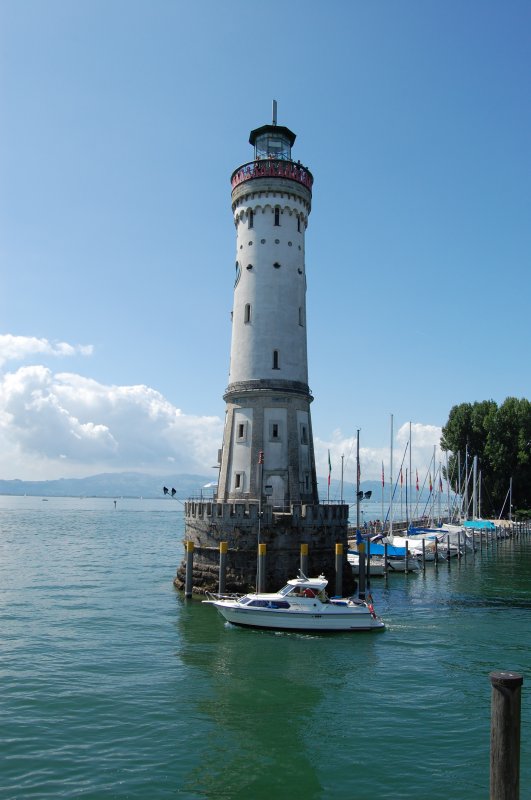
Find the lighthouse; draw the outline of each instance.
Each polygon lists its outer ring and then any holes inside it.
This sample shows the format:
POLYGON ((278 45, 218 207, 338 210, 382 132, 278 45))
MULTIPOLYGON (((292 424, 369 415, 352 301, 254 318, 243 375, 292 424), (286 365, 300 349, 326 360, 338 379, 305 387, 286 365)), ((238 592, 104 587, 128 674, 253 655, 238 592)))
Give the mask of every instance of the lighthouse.
POLYGON ((308 384, 306 305, 305 234, 311 209, 313 176, 310 171, 291 159, 296 135, 286 127, 277 125, 275 103, 272 123, 251 131, 249 141, 254 149, 254 160, 238 167, 232 175, 232 209, 236 233, 235 274, 229 383, 225 393, 226 415, 217 500, 257 499, 262 495, 265 502, 277 508, 287 508, 293 503, 317 503, 318 499, 310 411, 311 395, 308 384))
MULTIPOLYGON (((214 499, 190 498, 185 505, 185 540, 188 554, 193 551, 193 587, 196 592, 216 591, 218 576, 218 552, 226 553, 228 591, 247 591, 256 581, 258 542, 267 554, 266 584, 276 589, 277 583, 296 575, 302 551, 308 554, 309 571, 324 572, 333 588, 338 568, 337 553, 347 551, 348 505, 319 503, 310 409, 313 398, 308 383, 307 342, 305 235, 311 210, 313 177, 309 169, 291 156, 296 136, 288 127, 277 124, 277 108, 274 100, 272 122, 252 130, 249 137, 254 159, 237 167, 231 175, 231 204, 236 237, 229 382, 223 395, 226 407, 223 441, 218 456, 218 486, 214 499)), ((341 583, 346 591, 353 587, 352 573, 345 557, 341 583)), ((178 569, 174 585, 183 589, 185 582, 185 562, 178 569)))

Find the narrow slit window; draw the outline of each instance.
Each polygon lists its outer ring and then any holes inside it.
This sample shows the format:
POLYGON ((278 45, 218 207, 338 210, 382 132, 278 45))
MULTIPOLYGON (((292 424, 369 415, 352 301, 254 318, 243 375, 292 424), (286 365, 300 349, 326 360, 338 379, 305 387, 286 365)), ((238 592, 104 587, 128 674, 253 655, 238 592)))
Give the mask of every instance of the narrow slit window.
POLYGON ((235 473, 235 481, 234 485, 236 490, 242 490, 243 488, 243 480, 244 474, 240 472, 236 472, 238 473, 235 473))
POLYGON ((245 305, 244 314, 244 322, 246 323, 250 323, 251 319, 251 307, 250 303, 245 305))
POLYGON ((301 444, 306 445, 308 444, 308 435, 307 426, 303 424, 302 426, 301 424, 301 444))
POLYGON ((279 351, 274 349, 273 354, 273 369, 279 369, 279 351))
POLYGON ((297 217, 297 227, 299 233, 301 230, 301 226, 300 217, 297 217))
POLYGON ((254 224, 254 214, 253 210, 249 210, 248 219, 248 228, 251 229, 253 228, 254 224))
POLYGON ((270 425, 270 441, 279 441, 280 439, 280 423, 275 422, 271 422, 270 425))
POLYGON ((237 429, 237 438, 242 441, 245 437, 245 423, 239 423, 237 429))
POLYGON ((274 215, 274 225, 276 226, 280 226, 280 210, 279 208, 275 208, 274 215))

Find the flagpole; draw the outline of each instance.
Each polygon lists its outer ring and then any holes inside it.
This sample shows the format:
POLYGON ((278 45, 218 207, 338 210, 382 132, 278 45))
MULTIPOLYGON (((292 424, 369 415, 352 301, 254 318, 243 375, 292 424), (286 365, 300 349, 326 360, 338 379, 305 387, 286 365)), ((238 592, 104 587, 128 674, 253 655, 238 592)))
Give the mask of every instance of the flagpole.
POLYGON ((328 450, 328 464, 329 468, 328 477, 327 500, 328 504, 330 501, 330 492, 331 472, 331 465, 330 454, 330 450, 328 450))
POLYGON ((341 483, 340 502, 342 506, 343 504, 343 500, 344 478, 344 455, 342 455, 341 458, 341 483))

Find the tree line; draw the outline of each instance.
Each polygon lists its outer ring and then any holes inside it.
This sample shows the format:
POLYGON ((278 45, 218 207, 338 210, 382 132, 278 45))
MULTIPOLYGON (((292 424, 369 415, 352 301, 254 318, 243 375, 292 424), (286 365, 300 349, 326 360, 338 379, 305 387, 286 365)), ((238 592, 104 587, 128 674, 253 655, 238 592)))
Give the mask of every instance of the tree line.
MULTIPOLYGON (((464 459, 467 452, 470 467, 473 457, 477 455, 481 477, 481 512, 483 517, 498 517, 505 503, 504 516, 508 516, 508 490, 512 480, 513 516, 515 511, 526 517, 531 509, 531 404, 528 400, 509 397, 500 406, 493 400, 455 405, 451 410, 447 423, 442 429, 441 448, 449 452, 448 475, 453 491, 457 492, 460 484, 464 488, 464 459), (461 484, 459 480, 458 455, 460 453, 461 473, 461 484)), ((472 484, 469 482, 469 496, 472 492, 472 484)))

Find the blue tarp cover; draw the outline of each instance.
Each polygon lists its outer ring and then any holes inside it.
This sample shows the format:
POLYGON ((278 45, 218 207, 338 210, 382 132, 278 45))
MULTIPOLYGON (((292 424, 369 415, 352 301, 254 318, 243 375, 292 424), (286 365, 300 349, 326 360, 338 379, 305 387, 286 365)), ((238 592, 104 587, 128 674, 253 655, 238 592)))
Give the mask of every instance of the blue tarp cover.
POLYGON ((476 530, 483 529, 495 530, 496 527, 494 523, 488 520, 469 520, 462 523, 464 527, 476 529, 476 530))
MULTIPOLYGON (((387 545, 387 551, 388 557, 398 557, 405 558, 405 547, 396 547, 391 545, 387 545)), ((376 543, 370 543, 370 555, 384 555, 384 545, 376 543)), ((358 553, 357 549, 352 551, 348 551, 351 552, 358 553)), ((366 546, 366 554, 368 549, 366 546)))

